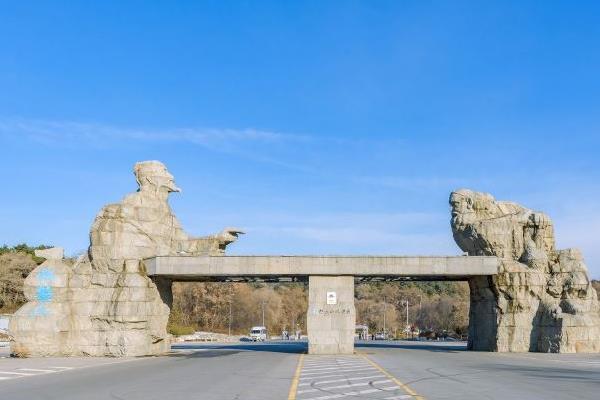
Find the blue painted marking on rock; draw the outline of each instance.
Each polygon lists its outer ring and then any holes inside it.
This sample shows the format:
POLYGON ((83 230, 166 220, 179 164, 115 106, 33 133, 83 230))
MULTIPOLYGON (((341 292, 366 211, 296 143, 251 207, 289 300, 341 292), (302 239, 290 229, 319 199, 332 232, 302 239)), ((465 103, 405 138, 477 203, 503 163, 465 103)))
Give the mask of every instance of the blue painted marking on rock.
POLYGON ((53 296, 53 292, 52 287, 46 286, 41 286, 37 288, 36 293, 36 297, 38 301, 45 302, 52 300, 53 296))
POLYGON ((37 317, 45 317, 49 315, 49 310, 46 305, 53 299, 53 291, 52 284, 56 276, 52 269, 46 267, 41 269, 40 269, 36 276, 38 285, 37 284, 35 296, 38 303, 31 312, 31 315, 37 317))
POLYGON ((54 271, 48 268, 43 268, 38 272, 37 277, 40 286, 47 286, 51 284, 54 280, 55 279, 55 275, 54 271))

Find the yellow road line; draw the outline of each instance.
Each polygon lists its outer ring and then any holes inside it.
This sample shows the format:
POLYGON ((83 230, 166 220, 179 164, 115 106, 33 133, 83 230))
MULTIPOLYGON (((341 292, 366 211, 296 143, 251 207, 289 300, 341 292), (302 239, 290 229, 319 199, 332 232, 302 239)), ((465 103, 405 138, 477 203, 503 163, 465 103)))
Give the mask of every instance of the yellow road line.
POLYGON ((298 363, 292 382, 289 392, 288 396, 288 400, 295 400, 296 398, 296 394, 299 382, 299 378, 301 373, 302 366, 305 354, 301 354, 298 363))
POLYGON ((407 393, 412 396, 416 399, 422 400, 426 399, 422 396, 418 395, 415 391, 392 375, 382 367, 370 359, 364 354, 358 354, 365 359, 369 363, 385 375, 400 387, 407 393))

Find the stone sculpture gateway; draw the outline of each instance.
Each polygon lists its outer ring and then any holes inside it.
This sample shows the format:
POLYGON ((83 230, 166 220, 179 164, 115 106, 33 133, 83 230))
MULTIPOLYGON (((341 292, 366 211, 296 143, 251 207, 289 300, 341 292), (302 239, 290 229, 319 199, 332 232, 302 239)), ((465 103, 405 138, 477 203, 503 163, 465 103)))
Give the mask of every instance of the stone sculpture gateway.
POLYGON ((136 356, 161 354, 169 350, 170 342, 166 329, 172 299, 171 284, 173 279, 191 280, 203 276, 224 278, 241 276, 264 277, 282 275, 309 280, 309 351, 318 354, 352 353, 355 318, 352 296, 355 276, 387 278, 407 276, 468 280, 471 288, 471 299, 469 348, 473 350, 502 351, 600 352, 600 317, 597 296, 589 281, 581 254, 575 250, 555 250, 552 222, 547 216, 508 202, 496 202, 490 195, 464 190, 451 193, 452 227, 456 243, 472 257, 282 257, 224 256, 226 246, 236 240, 241 231, 230 227, 213 236, 193 238, 186 234, 168 205, 168 195, 179 190, 164 165, 156 160, 135 164, 134 171, 139 189, 118 203, 104 206, 91 227, 89 251, 71 267, 63 259, 62 250, 57 248, 38 252, 47 259, 26 278, 24 291, 28 301, 11 319, 9 329, 12 334, 11 351, 16 356, 136 356), (326 295, 330 290, 337 293, 336 305, 327 304, 326 295), (170 272, 162 275, 156 269, 170 263, 170 272))
POLYGON ((452 230, 456 242, 462 250, 472 255, 492 255, 500 258, 500 269, 498 274, 490 277, 474 277, 469 280, 471 300, 469 335, 469 348, 475 350, 561 352, 600 352, 600 308, 596 292, 592 286, 581 254, 577 249, 556 250, 552 221, 547 215, 527 209, 515 203, 496 201, 491 195, 467 190, 459 190, 451 194, 450 199, 452 210, 452 230))

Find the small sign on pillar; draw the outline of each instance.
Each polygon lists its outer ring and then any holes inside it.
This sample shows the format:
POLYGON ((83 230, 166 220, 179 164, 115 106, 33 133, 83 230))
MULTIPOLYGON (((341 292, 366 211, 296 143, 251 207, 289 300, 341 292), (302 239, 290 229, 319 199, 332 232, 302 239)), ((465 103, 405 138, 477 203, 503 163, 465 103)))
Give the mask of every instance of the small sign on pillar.
POLYGON ((327 304, 329 305, 333 305, 337 304, 337 293, 335 292, 327 292, 327 304))

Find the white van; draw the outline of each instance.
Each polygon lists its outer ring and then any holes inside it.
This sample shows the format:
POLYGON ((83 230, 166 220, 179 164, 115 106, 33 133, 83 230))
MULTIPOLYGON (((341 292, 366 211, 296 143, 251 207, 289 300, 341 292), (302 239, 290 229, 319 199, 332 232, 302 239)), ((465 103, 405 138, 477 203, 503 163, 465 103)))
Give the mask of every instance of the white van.
POLYGON ((250 338, 254 341, 266 341, 267 339, 267 331, 266 327, 262 326, 255 326, 251 328, 250 334, 250 338))

